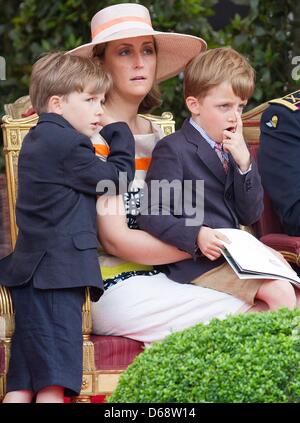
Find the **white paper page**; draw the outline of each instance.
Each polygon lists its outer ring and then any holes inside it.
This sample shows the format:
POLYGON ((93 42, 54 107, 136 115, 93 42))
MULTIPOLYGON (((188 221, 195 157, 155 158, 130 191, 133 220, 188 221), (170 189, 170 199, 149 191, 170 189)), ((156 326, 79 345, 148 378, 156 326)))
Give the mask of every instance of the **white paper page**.
POLYGON ((249 233, 248 232, 236 229, 220 228, 222 229, 216 229, 221 232, 231 240, 231 243, 226 243, 226 247, 229 252, 242 269, 245 270, 261 272, 273 274, 280 274, 288 278, 292 278, 300 282, 300 279, 295 271, 287 266, 262 243, 249 233))

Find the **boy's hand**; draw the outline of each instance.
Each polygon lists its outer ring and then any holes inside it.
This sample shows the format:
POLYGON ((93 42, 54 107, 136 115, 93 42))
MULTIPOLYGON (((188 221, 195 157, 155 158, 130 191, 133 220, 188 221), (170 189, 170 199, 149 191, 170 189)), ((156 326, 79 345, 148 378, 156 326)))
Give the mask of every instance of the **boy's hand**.
POLYGON ((198 234, 197 241, 198 246, 204 256, 213 261, 217 259, 221 256, 220 248, 224 247, 224 242, 230 243, 230 240, 223 234, 215 229, 202 226, 198 234))
POLYGON ((99 124, 102 128, 103 127, 109 124, 114 123, 117 121, 111 117, 111 116, 104 112, 104 113, 99 116, 99 124))
POLYGON ((243 135, 243 126, 240 114, 235 112, 237 122, 237 126, 235 132, 232 132, 228 130, 224 130, 223 133, 224 137, 222 142, 224 151, 230 153, 241 171, 244 172, 248 170, 250 166, 251 161, 250 160, 250 154, 245 142, 243 135))

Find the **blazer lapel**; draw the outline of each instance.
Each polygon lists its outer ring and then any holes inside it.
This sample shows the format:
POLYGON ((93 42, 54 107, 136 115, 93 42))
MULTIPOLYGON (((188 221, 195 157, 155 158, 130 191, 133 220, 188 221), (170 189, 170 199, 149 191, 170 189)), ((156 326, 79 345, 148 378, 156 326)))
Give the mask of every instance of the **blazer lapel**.
POLYGON ((193 144, 197 147, 197 153, 199 157, 205 166, 225 185, 226 180, 230 173, 232 173, 229 168, 228 174, 225 173, 223 166, 221 162, 216 153, 209 144, 195 128, 186 120, 182 126, 182 130, 186 137, 187 141, 193 144))

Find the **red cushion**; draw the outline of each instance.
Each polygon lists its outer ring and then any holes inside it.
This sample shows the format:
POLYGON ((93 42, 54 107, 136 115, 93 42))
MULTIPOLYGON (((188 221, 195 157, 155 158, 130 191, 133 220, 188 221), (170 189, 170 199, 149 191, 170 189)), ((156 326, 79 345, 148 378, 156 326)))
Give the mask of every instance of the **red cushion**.
POLYGON ((29 107, 26 111, 21 114, 21 117, 26 118, 24 117, 28 117, 35 114, 36 113, 35 109, 31 106, 32 107, 29 107))
POLYGON ((250 154, 253 159, 257 162, 257 153, 258 155, 259 144, 251 144, 247 147, 249 147, 250 154))
POLYGON ((265 191, 264 196, 264 210, 259 220, 255 226, 256 233, 258 237, 261 237, 271 233, 278 234, 283 232, 281 224, 277 215, 274 210, 272 203, 267 193, 265 191))
POLYGON ((138 354, 142 352, 144 348, 144 343, 127 338, 116 336, 91 336, 91 339, 94 344, 94 348, 95 364, 97 370, 124 370, 133 360, 138 354))
POLYGON ((300 237, 290 236, 285 234, 279 233, 274 233, 272 234, 265 235, 260 238, 260 239, 263 243, 273 248, 278 251, 285 251, 293 253, 297 255, 299 254, 300 250, 300 237))
MULTIPOLYGON (((279 233, 283 232, 282 230, 282 226, 280 222, 279 218, 274 210, 273 205, 269 196, 265 190, 264 195, 264 209, 261 217, 255 225, 255 232, 258 237, 264 236, 264 235, 272 233, 279 233)), ((257 162, 257 157, 259 146, 259 144, 252 145, 249 146, 251 157, 257 162)))
POLYGON ((5 370, 5 351, 4 346, 1 342, 0 347, 0 374, 4 374, 5 370))
MULTIPOLYGON (((106 401, 106 395, 96 395, 91 397, 91 403, 105 403, 106 401)), ((72 401, 70 397, 64 397, 64 403, 71 403, 71 401, 72 401)))
MULTIPOLYGON (((125 370, 138 354, 142 352, 144 348, 144 343, 127 338, 115 336, 91 336, 91 340, 94 345, 95 365, 97 370, 125 370)), ((0 374, 5 374, 5 354, 4 345, 0 343, 0 374)))

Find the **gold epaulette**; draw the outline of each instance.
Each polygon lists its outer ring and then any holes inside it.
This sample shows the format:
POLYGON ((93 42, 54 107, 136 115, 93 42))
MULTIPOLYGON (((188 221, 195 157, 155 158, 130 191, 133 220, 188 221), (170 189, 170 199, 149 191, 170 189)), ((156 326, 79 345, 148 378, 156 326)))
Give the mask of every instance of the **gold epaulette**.
POLYGON ((293 111, 299 111, 300 109, 300 90, 298 90, 285 96, 281 98, 271 100, 271 101, 268 102, 271 104, 279 104, 284 106, 288 108, 293 111))

